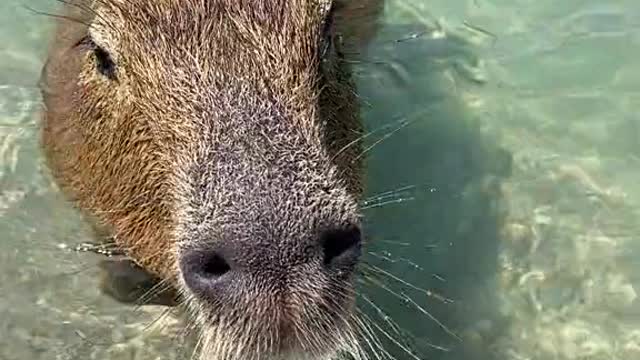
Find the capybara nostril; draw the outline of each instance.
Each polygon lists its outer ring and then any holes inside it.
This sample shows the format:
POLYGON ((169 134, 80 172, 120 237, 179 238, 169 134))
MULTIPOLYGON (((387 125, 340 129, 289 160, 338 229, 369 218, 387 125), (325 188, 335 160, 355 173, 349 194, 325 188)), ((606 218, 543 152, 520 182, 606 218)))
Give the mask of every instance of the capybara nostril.
POLYGON ((185 283, 193 292, 202 297, 209 298, 214 295, 219 284, 224 280, 224 276, 230 272, 231 268, 229 264, 220 253, 213 250, 194 249, 192 250, 183 250, 180 255, 179 264, 181 273, 185 283))
POLYGON ((330 268, 338 268, 342 269, 346 267, 352 269, 357 263, 361 254, 361 250, 362 238, 360 229, 356 226, 352 226, 342 229, 333 229, 325 231, 321 236, 321 241, 324 258, 324 264, 330 268))

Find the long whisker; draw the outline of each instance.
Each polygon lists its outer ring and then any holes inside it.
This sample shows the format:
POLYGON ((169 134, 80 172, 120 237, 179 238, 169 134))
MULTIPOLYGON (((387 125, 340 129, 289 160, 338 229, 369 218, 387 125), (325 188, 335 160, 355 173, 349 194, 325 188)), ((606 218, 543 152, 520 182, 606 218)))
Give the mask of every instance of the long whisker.
POLYGON ((403 129, 414 122, 419 119, 418 117, 414 118, 415 119, 402 121, 400 125, 401 126, 399 126, 393 130, 387 133, 379 139, 377 140, 372 144, 363 150, 360 155, 359 154, 356 158, 352 159, 352 163, 358 160, 368 152, 376 146, 392 136, 399 131, 403 129))
POLYGON ((171 313, 173 309, 172 308, 169 308, 165 309, 156 317, 145 326, 142 331, 145 332, 149 331, 156 325, 161 323, 161 321, 165 319, 171 313))
POLYGON ((333 161, 341 154, 345 151, 350 147, 354 145, 368 137, 376 133, 392 126, 397 123, 401 124, 407 121, 404 116, 400 116, 394 121, 390 123, 385 124, 373 130, 369 131, 353 140, 340 149, 337 153, 333 155, 332 160, 333 161))
POLYGON ((139 304, 135 307, 138 309, 146 304, 150 300, 159 295, 167 291, 171 290, 173 286, 167 280, 163 279, 155 284, 143 294, 140 297, 137 302, 139 304))
POLYGON ((64 15, 55 14, 37 10, 30 7, 30 6, 26 5, 22 5, 25 9, 37 15, 49 17, 59 19, 65 20, 73 22, 87 26, 90 26, 90 24, 82 21, 79 19, 64 15))
POLYGON ((434 316, 429 312, 423 308, 418 304, 410 297, 403 293, 402 294, 403 298, 404 296, 405 301, 407 301, 414 305, 419 311, 426 315, 445 331, 445 332, 459 341, 463 340, 456 334, 447 327, 434 316))
MULTIPOLYGON (((380 282, 374 282, 377 286, 381 288, 400 300, 405 303, 409 303, 416 307, 418 310, 427 316, 446 332, 448 334, 458 340, 462 341, 460 337, 452 331, 434 316, 429 312, 418 304, 409 296, 404 293, 397 293, 387 286, 380 282)), ((443 347, 435 346, 434 347, 441 348, 443 347)))
POLYGON ((382 346, 380 339, 376 335, 369 323, 369 321, 365 314, 364 315, 360 309, 358 309, 358 313, 353 316, 356 318, 356 324, 359 326, 360 332, 369 347, 371 351, 377 359, 382 359, 381 354, 385 355, 388 359, 396 359, 382 346))
POLYGON ((366 210, 376 208, 378 208, 393 204, 397 204, 415 200, 415 198, 413 197, 408 197, 406 198, 401 198, 384 201, 361 207, 362 210, 366 210))
POLYGON ((370 319, 366 314, 362 314, 362 316, 369 320, 370 324, 371 324, 380 332, 387 338, 407 354, 416 360, 423 360, 418 357, 409 349, 405 346, 403 345, 375 322, 370 319))
POLYGON ((396 276, 391 273, 371 264, 367 264, 371 270, 387 276, 392 279, 409 287, 410 288, 423 293, 430 297, 437 299, 444 303, 449 304, 454 302, 453 300, 433 292, 429 290, 424 289, 414 285, 396 276))
POLYGON ((387 198, 391 196, 394 196, 400 193, 417 188, 419 185, 415 184, 411 184, 411 185, 402 186, 402 187, 395 189, 382 192, 368 197, 363 201, 363 205, 368 205, 370 202, 375 200, 387 198))

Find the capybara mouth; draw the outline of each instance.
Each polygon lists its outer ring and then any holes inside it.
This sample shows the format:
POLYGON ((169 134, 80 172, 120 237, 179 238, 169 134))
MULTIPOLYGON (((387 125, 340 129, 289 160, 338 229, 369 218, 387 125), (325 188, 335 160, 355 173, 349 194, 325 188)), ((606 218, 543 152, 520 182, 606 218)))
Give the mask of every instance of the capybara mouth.
POLYGON ((337 352, 357 346, 353 326, 354 291, 350 281, 335 281, 323 274, 319 274, 312 264, 296 269, 296 275, 289 281, 282 283, 248 275, 226 274, 216 280, 222 283, 210 287, 208 295, 196 294, 183 278, 183 292, 186 303, 200 331, 199 352, 201 359, 257 360, 294 359, 325 360, 332 359, 337 352), (314 282, 303 280, 310 274, 316 277, 314 282))

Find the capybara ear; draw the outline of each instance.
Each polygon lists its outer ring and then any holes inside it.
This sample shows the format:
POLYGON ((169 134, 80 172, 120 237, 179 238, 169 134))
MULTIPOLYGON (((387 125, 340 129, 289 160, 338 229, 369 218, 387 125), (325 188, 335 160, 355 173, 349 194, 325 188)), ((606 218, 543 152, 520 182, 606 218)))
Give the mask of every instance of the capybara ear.
POLYGON ((335 20, 336 32, 342 36, 346 52, 351 53, 358 53, 362 51, 374 37, 379 26, 379 22, 384 9, 385 0, 335 0, 334 4, 335 10, 335 20))
POLYGON ((126 304, 149 305, 176 306, 178 304, 177 293, 173 287, 157 278, 135 264, 132 260, 125 258, 111 258, 100 261, 99 265, 100 271, 100 288, 102 292, 119 302, 126 304))

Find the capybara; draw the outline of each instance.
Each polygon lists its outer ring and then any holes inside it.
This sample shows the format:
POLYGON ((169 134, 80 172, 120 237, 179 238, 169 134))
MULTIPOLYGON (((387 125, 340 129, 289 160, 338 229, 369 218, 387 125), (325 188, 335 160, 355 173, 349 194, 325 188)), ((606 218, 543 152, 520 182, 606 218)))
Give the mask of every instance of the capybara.
POLYGON ((363 127, 350 64, 375 33, 383 8, 383 0, 70 0, 64 6, 40 82, 44 102, 42 143, 48 167, 62 192, 83 212, 98 234, 106 234, 141 272, 157 279, 176 293, 176 303, 185 306, 200 330, 200 358, 220 360, 329 360, 341 351, 360 351, 354 309, 354 280, 363 240, 359 203, 364 190, 361 140, 363 127))

